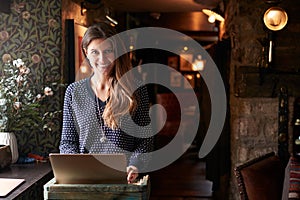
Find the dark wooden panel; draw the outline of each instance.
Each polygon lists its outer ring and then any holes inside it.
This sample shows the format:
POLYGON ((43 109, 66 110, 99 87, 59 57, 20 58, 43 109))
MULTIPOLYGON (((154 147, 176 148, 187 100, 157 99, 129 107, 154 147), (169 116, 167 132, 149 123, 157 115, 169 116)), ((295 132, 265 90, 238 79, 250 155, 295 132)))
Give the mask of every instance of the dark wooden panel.
POLYGON ((295 71, 287 71, 281 70, 281 71, 274 69, 259 69, 258 67, 248 66, 242 66, 236 67, 235 74, 235 86, 234 84, 235 91, 235 96, 242 97, 277 97, 280 91, 280 87, 286 87, 288 91, 288 95, 293 96, 299 96, 300 94, 299 86, 300 80, 300 73, 295 71))

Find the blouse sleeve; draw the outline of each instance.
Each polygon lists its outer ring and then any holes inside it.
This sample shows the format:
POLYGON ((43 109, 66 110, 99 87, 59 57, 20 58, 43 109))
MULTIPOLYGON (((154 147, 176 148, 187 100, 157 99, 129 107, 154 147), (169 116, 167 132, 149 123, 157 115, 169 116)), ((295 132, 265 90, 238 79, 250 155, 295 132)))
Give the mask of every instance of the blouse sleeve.
POLYGON ((136 124, 138 125, 135 131, 136 131, 137 135, 143 135, 143 138, 136 137, 135 142, 135 147, 136 147, 130 159, 129 164, 130 165, 136 166, 140 171, 142 171, 146 170, 151 160, 150 152, 152 152, 154 148, 154 142, 151 125, 150 127, 151 119, 149 113, 149 99, 147 89, 144 85, 137 90, 138 104, 138 106, 134 115, 133 118, 136 124))
POLYGON ((75 120, 72 113, 73 113, 72 104, 72 90, 73 88, 71 84, 67 89, 65 93, 63 111, 63 115, 62 132, 60 144, 59 149, 60 149, 60 153, 70 153, 68 154, 74 153, 78 153, 79 151, 79 139, 78 134, 76 130, 75 120))

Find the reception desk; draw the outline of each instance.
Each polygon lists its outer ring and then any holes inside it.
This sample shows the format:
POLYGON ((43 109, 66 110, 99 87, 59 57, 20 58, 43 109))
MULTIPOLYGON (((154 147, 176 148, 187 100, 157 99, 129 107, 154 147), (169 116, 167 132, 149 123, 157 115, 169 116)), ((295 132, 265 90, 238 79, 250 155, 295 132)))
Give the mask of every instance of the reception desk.
POLYGON ((12 178, 25 179, 25 182, 22 183, 10 193, 4 197, 0 197, 0 199, 34 199, 36 200, 43 199, 43 185, 53 178, 52 168, 49 162, 44 163, 40 163, 22 164, 14 164, 4 169, 0 170, 0 178, 12 178))
POLYGON ((148 176, 145 176, 139 184, 62 184, 56 183, 55 178, 49 181, 44 187, 44 200, 70 200, 79 199, 92 200, 96 199, 107 200, 112 200, 116 199, 121 200, 149 200, 150 196, 150 184, 148 176))

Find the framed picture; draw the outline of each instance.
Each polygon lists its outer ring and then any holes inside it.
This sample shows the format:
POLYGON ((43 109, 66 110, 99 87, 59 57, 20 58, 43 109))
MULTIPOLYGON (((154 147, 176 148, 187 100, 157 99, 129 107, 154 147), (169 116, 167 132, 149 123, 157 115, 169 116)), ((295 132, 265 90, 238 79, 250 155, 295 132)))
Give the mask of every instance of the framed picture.
POLYGON ((168 66, 173 68, 177 70, 178 68, 178 64, 179 60, 178 56, 171 56, 169 57, 168 58, 168 66))
POLYGON ((181 87, 182 77, 182 75, 180 73, 176 72, 171 72, 170 75, 170 86, 173 87, 181 87))
POLYGON ((191 64, 193 61, 193 54, 180 54, 180 70, 183 71, 192 71, 192 64, 191 64))
POLYGON ((195 74, 193 73, 186 73, 188 74, 184 74, 184 76, 186 80, 184 81, 184 85, 183 83, 185 89, 191 88, 189 87, 195 88, 195 74))

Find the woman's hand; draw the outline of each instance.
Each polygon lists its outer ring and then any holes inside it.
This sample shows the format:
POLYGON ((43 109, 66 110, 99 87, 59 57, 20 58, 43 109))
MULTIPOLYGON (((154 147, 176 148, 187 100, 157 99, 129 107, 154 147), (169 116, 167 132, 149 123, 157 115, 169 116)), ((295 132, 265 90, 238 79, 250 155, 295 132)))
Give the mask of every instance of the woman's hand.
POLYGON ((127 182, 129 183, 133 183, 138 176, 138 169, 134 166, 128 166, 127 169, 127 182))

